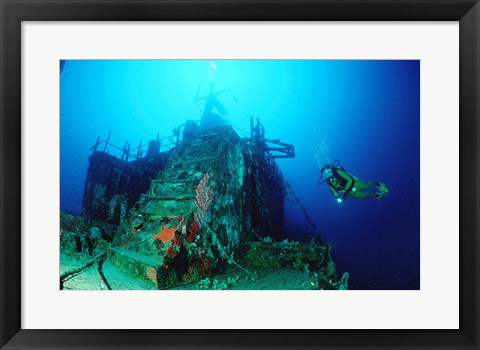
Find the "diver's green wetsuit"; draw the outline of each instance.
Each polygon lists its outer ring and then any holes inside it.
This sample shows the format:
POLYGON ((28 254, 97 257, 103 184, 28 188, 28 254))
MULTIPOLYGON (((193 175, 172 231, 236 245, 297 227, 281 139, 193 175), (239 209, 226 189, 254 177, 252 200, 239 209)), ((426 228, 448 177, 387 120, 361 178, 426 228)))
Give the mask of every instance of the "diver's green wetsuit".
POLYGON ((349 173, 343 167, 326 165, 322 170, 322 175, 326 177, 326 181, 329 189, 336 198, 342 199, 346 199, 346 195, 353 198, 364 198, 375 197, 379 199, 388 194, 388 188, 386 185, 376 181, 372 181, 366 182, 362 181, 355 176, 349 173), (378 192, 374 192, 375 186, 378 192))

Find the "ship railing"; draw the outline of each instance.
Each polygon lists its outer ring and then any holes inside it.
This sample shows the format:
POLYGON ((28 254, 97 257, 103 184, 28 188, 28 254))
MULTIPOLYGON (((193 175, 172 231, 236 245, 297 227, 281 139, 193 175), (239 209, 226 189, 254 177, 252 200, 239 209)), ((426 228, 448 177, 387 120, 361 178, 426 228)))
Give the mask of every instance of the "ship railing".
POLYGON ((146 143, 142 143, 140 139, 138 146, 132 149, 130 144, 127 140, 122 148, 110 142, 111 132, 110 130, 106 139, 101 139, 101 136, 98 136, 96 142, 90 149, 93 153, 98 152, 106 153, 125 162, 134 161, 145 157, 152 154, 149 151, 150 147, 157 147, 156 151, 152 149, 153 154, 157 154, 161 152, 165 152, 171 150, 177 146, 181 141, 183 133, 182 131, 184 124, 176 127, 171 135, 160 138, 158 133, 156 139, 150 141, 146 143))

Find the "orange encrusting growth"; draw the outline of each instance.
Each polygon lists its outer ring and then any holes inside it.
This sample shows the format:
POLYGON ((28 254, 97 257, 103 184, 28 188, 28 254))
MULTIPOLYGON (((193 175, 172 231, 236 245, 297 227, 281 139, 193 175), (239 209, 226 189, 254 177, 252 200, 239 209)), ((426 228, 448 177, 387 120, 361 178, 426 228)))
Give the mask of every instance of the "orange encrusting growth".
POLYGON ((175 225, 171 228, 167 227, 169 226, 163 225, 157 235, 152 235, 153 240, 154 239, 158 239, 165 243, 173 239, 173 237, 174 237, 177 225, 175 225))

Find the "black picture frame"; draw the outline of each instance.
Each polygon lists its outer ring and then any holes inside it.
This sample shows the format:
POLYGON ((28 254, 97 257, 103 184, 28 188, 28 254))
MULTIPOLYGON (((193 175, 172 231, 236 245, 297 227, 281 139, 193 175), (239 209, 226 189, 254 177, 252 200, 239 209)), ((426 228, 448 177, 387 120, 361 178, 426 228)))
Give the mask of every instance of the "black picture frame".
POLYGON ((479 349, 479 224, 479 104, 480 6, 477 0, 227 0, 97 0, 0 0, 1 30, 0 40, 1 64, 0 124, 1 138, 0 161, 0 244, 1 248, 0 269, 0 346, 4 349, 116 348, 205 349, 328 348, 412 348, 479 349), (332 21, 459 21, 460 34, 460 222, 460 330, 454 330, 44 330, 21 330, 21 133, 21 21, 159 21, 167 20, 198 21, 206 20, 239 21, 332 21))

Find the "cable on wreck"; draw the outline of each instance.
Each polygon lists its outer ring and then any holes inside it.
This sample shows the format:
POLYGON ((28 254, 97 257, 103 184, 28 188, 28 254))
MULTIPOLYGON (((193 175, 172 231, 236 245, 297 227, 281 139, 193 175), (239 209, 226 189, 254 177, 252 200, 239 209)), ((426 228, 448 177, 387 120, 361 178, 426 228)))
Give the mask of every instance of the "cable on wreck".
POLYGON ((64 273, 60 275, 60 289, 63 289, 63 285, 66 280, 82 272, 86 269, 90 267, 97 261, 105 257, 105 253, 100 253, 93 258, 88 261, 82 266, 73 270, 65 272, 64 273))
MULTIPOLYGON (((219 251, 222 258, 226 259, 229 264, 233 264, 235 265, 244 271, 248 274, 252 273, 238 263, 231 257, 228 255, 218 238, 217 234, 210 227, 202 215, 198 214, 197 217, 200 223, 201 227, 207 230, 211 235, 213 240, 212 243, 216 246, 219 251)), ((195 200, 195 205, 199 213, 200 212, 201 212, 199 203, 198 202, 197 197, 195 200)))
POLYGON ((306 219, 312 228, 315 236, 319 238, 322 242, 323 241, 322 236, 320 232, 313 221, 310 217, 306 208, 301 202, 300 198, 299 197, 295 192, 283 173, 282 174, 283 180, 287 188, 295 201, 302 211, 306 219))
POLYGON ((97 268, 103 282, 108 290, 112 290, 112 288, 103 272, 103 265, 106 259, 106 255, 103 255, 98 263, 97 268))

